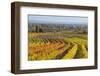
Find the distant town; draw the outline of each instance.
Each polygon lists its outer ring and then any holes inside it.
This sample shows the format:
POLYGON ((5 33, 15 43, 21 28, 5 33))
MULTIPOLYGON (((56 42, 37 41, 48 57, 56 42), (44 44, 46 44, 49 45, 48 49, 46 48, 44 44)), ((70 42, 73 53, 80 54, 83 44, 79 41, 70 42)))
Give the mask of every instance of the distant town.
POLYGON ((81 33, 87 33, 88 31, 88 25, 82 24, 39 24, 29 23, 28 26, 28 31, 31 32, 38 32, 36 33, 43 32, 58 32, 69 31, 81 33))

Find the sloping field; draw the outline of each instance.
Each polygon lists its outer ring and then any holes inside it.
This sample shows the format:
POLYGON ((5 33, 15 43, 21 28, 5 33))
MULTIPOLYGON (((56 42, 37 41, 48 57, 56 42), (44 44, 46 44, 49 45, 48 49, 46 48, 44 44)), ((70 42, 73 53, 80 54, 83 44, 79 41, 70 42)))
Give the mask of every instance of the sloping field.
POLYGON ((74 59, 83 58, 87 58, 88 56, 88 46, 87 39, 78 37, 76 36, 77 37, 73 36, 75 37, 70 36, 72 37, 67 37, 67 35, 65 36, 66 35, 62 36, 64 35, 57 35, 45 33, 44 34, 40 33, 29 33, 28 36, 28 60, 47 60, 62 59, 74 59), (56 37, 58 36, 58 38, 56 37))

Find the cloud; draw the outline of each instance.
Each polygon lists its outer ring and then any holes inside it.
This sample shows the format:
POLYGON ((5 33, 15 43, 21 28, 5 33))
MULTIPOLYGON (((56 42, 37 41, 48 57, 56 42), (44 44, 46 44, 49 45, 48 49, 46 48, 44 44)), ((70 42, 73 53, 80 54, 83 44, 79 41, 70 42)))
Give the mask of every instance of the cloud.
POLYGON ((88 24, 88 17, 80 17, 76 16, 78 17, 72 16, 44 16, 40 15, 42 16, 34 15, 29 15, 28 19, 29 23, 40 24, 88 24))

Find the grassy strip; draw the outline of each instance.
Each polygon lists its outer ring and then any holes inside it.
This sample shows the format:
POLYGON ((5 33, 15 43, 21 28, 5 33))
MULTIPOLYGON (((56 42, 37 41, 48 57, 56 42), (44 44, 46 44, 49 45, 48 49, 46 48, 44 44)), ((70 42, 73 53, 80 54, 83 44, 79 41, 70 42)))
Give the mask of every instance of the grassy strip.
POLYGON ((78 46, 77 44, 73 44, 75 45, 72 47, 73 48, 69 50, 67 54, 62 58, 64 59, 73 59, 76 54, 78 46))

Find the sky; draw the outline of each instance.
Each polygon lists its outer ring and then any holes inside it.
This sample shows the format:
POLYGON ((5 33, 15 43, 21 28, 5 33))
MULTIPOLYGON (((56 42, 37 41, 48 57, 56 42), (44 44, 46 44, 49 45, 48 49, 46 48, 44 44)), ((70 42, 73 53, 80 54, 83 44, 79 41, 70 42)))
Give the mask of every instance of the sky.
POLYGON ((87 25, 88 23, 88 17, 81 17, 75 16, 77 17, 73 16, 49 16, 35 15, 29 15, 28 18, 29 23, 40 24, 83 24, 87 25))

